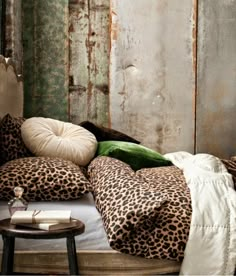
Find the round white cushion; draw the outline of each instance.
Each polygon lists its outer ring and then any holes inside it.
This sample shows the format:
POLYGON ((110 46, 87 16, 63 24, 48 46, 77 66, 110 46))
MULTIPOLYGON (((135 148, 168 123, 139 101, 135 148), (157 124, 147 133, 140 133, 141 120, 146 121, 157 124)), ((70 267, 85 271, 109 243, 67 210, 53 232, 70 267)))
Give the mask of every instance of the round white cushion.
POLYGON ((21 127, 21 132, 22 138, 26 146, 34 155, 39 156, 57 157, 72 161, 73 162, 78 165, 85 166, 91 161, 95 154, 97 147, 97 141, 95 136, 90 132, 84 128, 71 123, 61 121, 49 118, 37 117, 32 117, 24 122, 21 127))

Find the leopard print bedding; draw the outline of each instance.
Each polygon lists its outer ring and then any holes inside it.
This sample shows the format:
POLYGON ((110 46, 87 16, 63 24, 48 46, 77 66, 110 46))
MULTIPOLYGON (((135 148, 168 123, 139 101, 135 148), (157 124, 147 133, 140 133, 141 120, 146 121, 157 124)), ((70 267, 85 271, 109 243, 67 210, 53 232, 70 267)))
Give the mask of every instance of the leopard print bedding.
POLYGON ((21 135, 21 126, 22 124, 25 120, 25 118, 19 117, 13 117, 9 114, 6 114, 2 119, 0 125, 0 153, 1 151, 0 158, 0 165, 1 165, 9 161, 14 159, 32 156, 34 155, 28 150, 23 141, 21 135))
POLYGON ((233 179, 235 191, 236 189, 236 159, 231 158, 231 160, 223 159, 221 160, 227 169, 230 174, 231 174, 233 179))
POLYGON ((96 205, 101 214, 110 245, 114 249, 123 253, 150 258, 155 258, 181 261, 183 259, 185 246, 188 238, 192 210, 191 205, 190 193, 181 170, 174 166, 143 169, 135 172, 126 164, 119 160, 108 157, 96 157, 90 164, 88 168, 88 176, 90 181, 89 188, 94 196, 96 205))
POLYGON ((13 190, 15 186, 21 186, 24 190, 23 196, 26 201, 60 201, 77 199, 87 192, 87 186, 89 182, 84 173, 84 168, 78 166, 70 161, 59 158, 49 157, 27 157, 25 158, 21 158, 9 161, 0 167, 0 200, 8 200, 12 199, 14 195, 13 190))

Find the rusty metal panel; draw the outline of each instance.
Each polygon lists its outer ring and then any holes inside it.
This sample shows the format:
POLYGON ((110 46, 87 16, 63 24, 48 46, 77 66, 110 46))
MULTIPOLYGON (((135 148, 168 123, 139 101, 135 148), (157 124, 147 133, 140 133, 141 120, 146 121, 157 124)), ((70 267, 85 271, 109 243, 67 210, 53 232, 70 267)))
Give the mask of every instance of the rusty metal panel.
POLYGON ((213 0, 199 0, 199 5, 198 44, 198 74, 197 85, 198 89, 196 127, 197 131, 196 142, 196 146, 197 152, 208 152, 223 158, 227 158, 236 154, 236 85, 236 60, 235 56, 236 44, 236 0, 213 0))
POLYGON ((109 43, 110 39, 109 32, 109 0, 96 0, 74 1, 70 0, 70 22, 69 26, 70 48, 70 120, 75 123, 78 123, 84 120, 89 120, 99 124, 108 125, 108 80, 109 43))
POLYGON ((182 0, 180 5, 179 0, 137 0, 133 1, 127 0, 111 0, 111 45, 110 68, 110 106, 111 126, 140 140, 144 145, 164 153, 179 150, 194 151, 195 120, 195 49, 196 1, 182 0))
POLYGON ((23 74, 24 72, 25 107, 24 112, 26 117, 39 116, 49 117, 67 121, 68 119, 68 69, 69 52, 68 45, 68 0, 41 0, 39 1, 25 0, 22 1, 23 17, 23 46, 24 56, 23 54, 24 67, 23 74))

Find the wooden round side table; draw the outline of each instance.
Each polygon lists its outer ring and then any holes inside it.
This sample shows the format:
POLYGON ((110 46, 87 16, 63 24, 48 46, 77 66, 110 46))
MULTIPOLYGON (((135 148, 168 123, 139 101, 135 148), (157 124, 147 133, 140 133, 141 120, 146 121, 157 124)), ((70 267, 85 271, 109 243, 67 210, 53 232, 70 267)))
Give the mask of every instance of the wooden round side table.
POLYGON ((75 240, 74 237, 83 233, 85 228, 84 224, 80 220, 78 225, 72 228, 63 229, 57 230, 52 230, 48 231, 28 228, 24 227, 17 226, 10 223, 10 218, 0 221, 0 233, 3 239, 3 249, 2 258, 1 271, 2 275, 8 275, 13 273, 14 258, 15 238, 32 239, 55 239, 66 238, 67 246, 67 250, 69 266, 69 271, 70 275, 79 275, 79 272, 77 260, 75 240))

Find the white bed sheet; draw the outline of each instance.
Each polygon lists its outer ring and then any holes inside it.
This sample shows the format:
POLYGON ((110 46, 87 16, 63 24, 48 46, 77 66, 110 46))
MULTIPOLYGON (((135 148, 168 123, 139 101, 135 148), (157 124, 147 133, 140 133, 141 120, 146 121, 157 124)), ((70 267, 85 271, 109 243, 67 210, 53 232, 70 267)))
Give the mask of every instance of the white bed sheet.
MULTIPOLYGON (((35 210, 33 209, 42 210, 71 210, 73 218, 79 219, 84 222, 85 226, 85 232, 81 235, 75 237, 76 244, 77 250, 112 250, 108 242, 101 217, 95 206, 92 194, 90 193, 84 195, 81 199, 68 201, 52 202, 30 202, 27 210, 35 210)), ((25 239, 21 239, 17 238, 15 241, 15 250, 45 250, 49 251, 62 250, 66 250, 66 239, 48 240, 35 240, 31 239, 26 241, 25 239)), ((0 201, 0 219, 4 219, 9 217, 9 213, 7 203, 7 201, 0 201)), ((2 250, 2 239, 0 239, 0 250, 2 250)))

